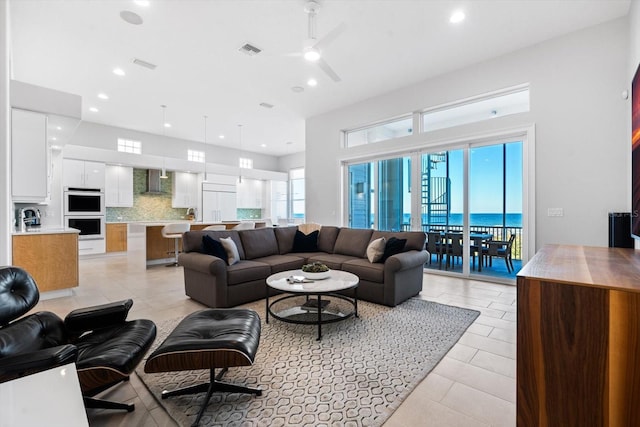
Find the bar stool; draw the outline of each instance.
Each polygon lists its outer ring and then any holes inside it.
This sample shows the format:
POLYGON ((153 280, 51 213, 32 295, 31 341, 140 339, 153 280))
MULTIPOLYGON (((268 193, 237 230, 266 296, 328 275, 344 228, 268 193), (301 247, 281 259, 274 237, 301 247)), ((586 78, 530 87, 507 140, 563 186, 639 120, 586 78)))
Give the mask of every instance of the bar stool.
POLYGON ((174 255, 175 259, 173 263, 166 266, 178 266, 179 243, 179 239, 181 239, 184 233, 190 230, 190 223, 186 222, 181 223, 173 223, 165 225, 161 230, 161 233, 164 238, 174 239, 174 255))

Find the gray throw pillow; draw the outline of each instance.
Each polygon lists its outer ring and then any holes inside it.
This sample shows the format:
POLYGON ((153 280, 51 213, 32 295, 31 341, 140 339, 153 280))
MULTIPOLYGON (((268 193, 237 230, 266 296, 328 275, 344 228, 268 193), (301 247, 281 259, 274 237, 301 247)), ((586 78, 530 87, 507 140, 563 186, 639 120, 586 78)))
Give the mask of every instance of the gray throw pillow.
POLYGON ((220 242, 224 248, 227 254, 228 258, 228 265, 233 265, 239 261, 239 255, 237 247, 235 243, 230 236, 227 238, 220 238, 220 242))
POLYGON ((375 263, 379 261, 384 254, 385 249, 386 245, 386 240, 383 236, 370 242, 367 248, 366 253, 368 259, 370 263, 375 263))

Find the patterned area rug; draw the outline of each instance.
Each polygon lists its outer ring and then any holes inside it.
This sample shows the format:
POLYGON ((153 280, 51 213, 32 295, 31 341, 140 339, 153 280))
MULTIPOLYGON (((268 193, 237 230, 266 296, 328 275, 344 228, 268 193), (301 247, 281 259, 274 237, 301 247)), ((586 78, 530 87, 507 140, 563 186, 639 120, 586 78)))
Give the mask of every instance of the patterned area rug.
MULTIPOLYGON (((424 377, 432 370, 479 314, 479 312, 417 299, 411 299, 394 308, 363 302, 358 303, 359 317, 322 326, 322 341, 316 341, 317 327, 310 325, 293 325, 270 318, 269 325, 264 322, 264 300, 243 306, 256 310, 263 320, 260 344, 254 366, 231 368, 224 377, 225 381, 263 389, 262 397, 232 393, 214 393, 201 422, 202 426, 380 426, 424 377)), ((167 412, 181 425, 191 425, 197 414, 205 393, 160 399, 160 392, 208 381, 209 371, 187 371, 145 375, 142 362, 136 372, 167 412)), ((180 319, 175 319, 158 325, 158 338, 151 351, 166 337, 180 319)))

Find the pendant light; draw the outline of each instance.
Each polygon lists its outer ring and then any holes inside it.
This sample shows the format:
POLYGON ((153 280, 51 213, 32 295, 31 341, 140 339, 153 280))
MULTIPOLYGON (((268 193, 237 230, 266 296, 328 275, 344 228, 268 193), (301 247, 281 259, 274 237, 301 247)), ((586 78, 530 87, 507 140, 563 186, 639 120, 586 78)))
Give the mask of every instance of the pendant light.
POLYGON ((204 178, 203 182, 207 182, 208 181, 207 176, 208 175, 207 170, 207 158, 206 154, 207 146, 207 120, 208 116, 204 115, 204 142, 205 146, 204 165, 204 178))
MULTIPOLYGON (((239 144, 240 152, 241 150, 240 156, 242 156, 242 124, 238 124, 239 134, 239 144)), ((239 161, 239 174, 238 183, 242 185, 242 163, 243 162, 239 161)))
MULTIPOLYGON (((166 120, 165 121, 166 117, 165 115, 166 111, 166 105, 161 105, 162 110, 163 114, 162 126, 163 132, 163 137, 165 136, 166 120)), ((167 179, 168 177, 166 173, 165 161, 165 157, 163 155, 162 160, 163 161, 162 168, 160 178, 163 179, 167 179)))

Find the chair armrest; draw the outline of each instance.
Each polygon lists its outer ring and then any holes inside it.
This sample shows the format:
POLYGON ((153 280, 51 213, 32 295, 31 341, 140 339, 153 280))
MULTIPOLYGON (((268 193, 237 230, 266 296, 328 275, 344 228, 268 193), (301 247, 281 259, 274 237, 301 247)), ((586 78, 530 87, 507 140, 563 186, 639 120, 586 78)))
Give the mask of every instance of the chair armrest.
POLYGON ((60 366, 77 361, 78 351, 76 346, 67 343, 67 345, 52 347, 38 351, 10 356, 0 359, 0 383, 60 366))
POLYGON ((129 311, 133 304, 131 299, 100 305, 75 310, 69 313, 64 319, 65 328, 71 336, 78 336, 85 332, 100 329, 122 323, 126 320, 129 311))
POLYGON ((509 242, 508 241, 504 241, 491 240, 486 243, 490 246, 488 247, 500 247, 508 245, 509 242))

